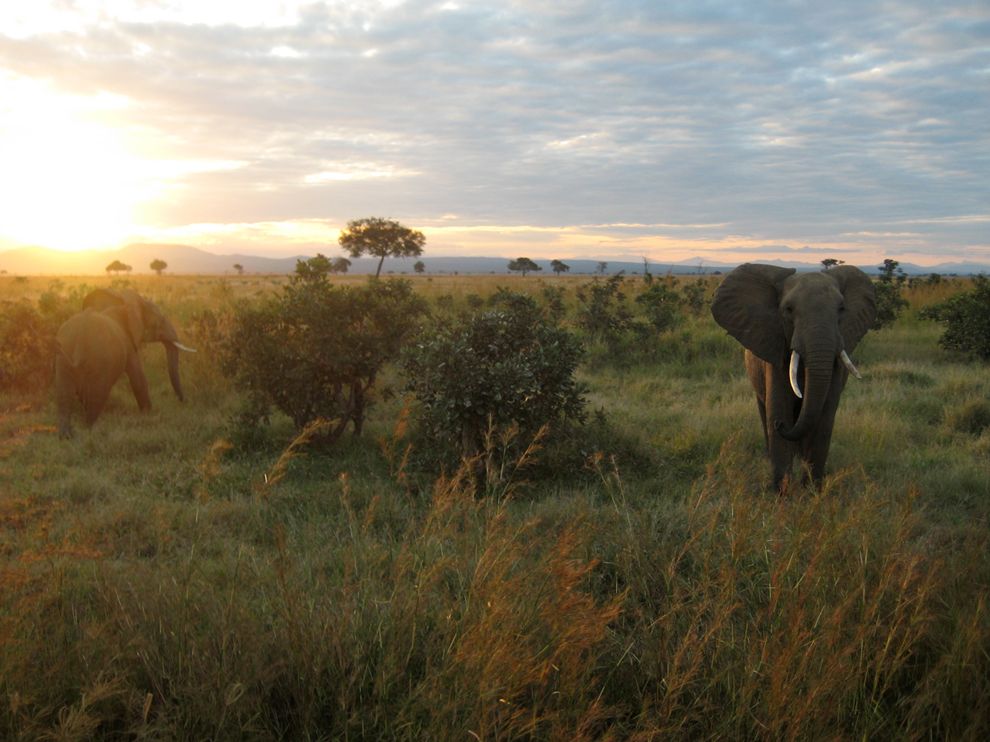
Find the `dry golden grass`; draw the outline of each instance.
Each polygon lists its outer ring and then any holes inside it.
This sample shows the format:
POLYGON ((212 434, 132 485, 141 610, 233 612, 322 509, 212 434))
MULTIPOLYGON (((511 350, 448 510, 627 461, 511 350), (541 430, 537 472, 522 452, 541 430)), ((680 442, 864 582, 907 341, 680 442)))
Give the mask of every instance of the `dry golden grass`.
MULTIPOLYGON (((52 407, 0 399, 0 735, 10 739, 638 739, 982 739, 990 735, 990 468, 986 463, 988 432, 969 406, 990 393, 985 368, 945 355, 936 346, 937 330, 908 315, 890 330, 871 334, 857 353, 865 382, 849 385, 839 416, 832 472, 823 490, 782 499, 766 493, 767 467, 737 348, 717 338, 704 317, 691 321, 666 360, 584 369, 594 405, 612 420, 611 439, 599 441, 586 470, 539 478, 533 465, 548 455, 539 436, 515 458, 507 441, 491 435, 477 460, 429 480, 415 467, 406 401, 382 401, 365 440, 344 437, 329 454, 306 450, 304 438, 246 453, 227 447, 226 421, 236 399, 207 351, 186 366, 190 400, 184 406, 170 398, 161 364, 147 358, 156 408, 150 417, 138 415, 123 386, 97 426, 65 445, 49 432, 52 407), (691 337, 705 352, 690 353, 691 337)), ((191 329, 194 315, 273 285, 269 278, 148 277, 135 280, 191 329)), ((488 295, 501 283, 539 293, 541 280, 501 277, 416 277, 427 294, 488 295)), ((911 295, 912 308, 947 295, 943 284, 911 295)), ((36 299, 48 281, 0 282, 36 299)))

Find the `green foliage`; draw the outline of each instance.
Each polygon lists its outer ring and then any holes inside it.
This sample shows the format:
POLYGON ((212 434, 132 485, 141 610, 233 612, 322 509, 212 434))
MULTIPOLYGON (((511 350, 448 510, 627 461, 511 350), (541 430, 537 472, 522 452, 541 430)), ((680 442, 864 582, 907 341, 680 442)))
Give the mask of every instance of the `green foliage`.
POLYGON ((0 390, 23 392, 34 391, 44 388, 51 382, 54 353, 54 328, 45 321, 41 314, 26 301, 12 301, 2 300, 0 304, 0 390))
POLYGON ((883 265, 879 267, 880 275, 875 287, 877 315, 872 329, 880 329, 891 325, 908 305, 908 301, 902 297, 902 290, 907 278, 898 261, 891 259, 885 259, 883 265))
POLYGON ((316 256, 305 260, 301 259, 297 259, 295 269, 295 276, 304 281, 325 281, 333 270, 333 264, 330 259, 318 252, 316 256))
POLYGON ((983 360, 990 360, 990 280, 985 276, 975 276, 974 286, 971 291, 955 295, 940 303, 920 311, 920 317, 934 320, 945 325, 945 330, 938 343, 944 348, 962 352, 983 360))
POLYGON ((578 325, 592 341, 604 345, 612 359, 652 358, 663 346, 657 342, 661 336, 682 324, 684 301, 672 277, 658 280, 648 273, 644 274, 643 289, 634 297, 631 308, 625 289, 625 281, 621 272, 602 281, 596 278, 578 288, 576 294, 579 306, 577 314, 578 325))
POLYGON ((10 391, 26 393, 42 390, 51 383, 54 370, 55 334, 62 323, 81 308, 82 297, 86 290, 84 285, 63 295, 64 284, 56 278, 39 297, 36 308, 27 300, 12 301, 0 300, 0 391, 10 391))
POLYGON ((518 428, 524 439, 533 435, 543 426, 564 418, 580 418, 583 414, 582 386, 573 378, 582 350, 576 338, 549 318, 542 316, 534 299, 503 290, 491 310, 439 323, 426 331, 403 355, 403 365, 407 378, 407 388, 419 400, 428 434, 449 455, 473 455, 482 450, 486 434, 502 434, 511 427, 518 428))
POLYGON ((551 260, 551 268, 556 275, 560 275, 561 273, 565 273, 570 271, 570 266, 562 261, 558 259, 551 260))
POLYGON ((646 289, 636 297, 635 301, 637 305, 641 307, 646 319, 649 329, 653 332, 659 334, 675 328, 683 319, 681 308, 683 304, 682 298, 670 281, 651 281, 646 289))
POLYGON ((160 276, 162 273, 168 266, 167 262, 156 258, 149 265, 150 269, 160 276))
POLYGON ((408 281, 374 281, 359 287, 335 287, 324 280, 324 274, 303 269, 280 294, 254 305, 243 304, 237 308, 223 353, 223 368, 256 402, 252 407, 260 417, 268 402, 290 417, 298 430, 319 418, 333 422, 323 437, 334 441, 351 422, 356 434, 361 432, 371 391, 384 364, 395 358, 426 307, 422 299, 414 295, 408 281))
POLYGON ((596 279, 589 283, 581 286, 577 291, 579 306, 577 319, 580 328, 592 338, 612 346, 617 345, 631 325, 633 316, 626 304, 626 298, 623 288, 623 277, 620 272, 603 281, 596 279))

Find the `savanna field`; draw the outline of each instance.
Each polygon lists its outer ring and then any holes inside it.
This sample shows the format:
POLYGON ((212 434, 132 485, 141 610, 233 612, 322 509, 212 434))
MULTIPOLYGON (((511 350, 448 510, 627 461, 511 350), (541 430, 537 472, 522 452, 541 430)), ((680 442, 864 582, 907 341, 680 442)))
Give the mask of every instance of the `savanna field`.
MULTIPOLYGON (((157 304, 197 353, 181 357, 185 403, 172 394, 160 344, 142 350, 154 409, 142 415, 123 378, 91 431, 75 415, 76 438, 61 442, 56 434, 50 346, 34 344, 111 278, 0 278, 7 377, 0 406, 0 739, 438 739, 964 739, 990 739, 990 370, 985 362, 938 345, 946 326, 921 316, 923 310, 973 288, 969 278, 905 285, 906 307, 890 326, 869 332, 853 354, 864 379, 850 379, 838 412, 825 483, 820 492, 795 487, 784 498, 768 490, 770 471, 740 345, 715 324, 707 308, 719 277, 593 279, 587 276, 412 276, 404 278, 423 305, 404 347, 422 345, 499 302, 547 317, 581 347, 573 375, 582 408, 548 426, 491 425, 451 444, 425 423, 423 377, 429 364, 390 360, 374 375, 359 436, 325 422, 301 426, 283 411, 259 409, 229 366, 238 311, 284 290, 285 276, 131 277, 126 283, 157 304), (33 381, 14 384, 15 367, 33 381)), ((343 275, 333 283, 359 290, 368 278, 343 275)))

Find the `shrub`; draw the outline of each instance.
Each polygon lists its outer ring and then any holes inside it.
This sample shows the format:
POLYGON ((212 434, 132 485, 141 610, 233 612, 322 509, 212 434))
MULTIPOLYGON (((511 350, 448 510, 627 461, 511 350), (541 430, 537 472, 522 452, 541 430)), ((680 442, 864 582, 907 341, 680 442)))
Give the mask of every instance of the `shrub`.
POLYGON ((84 285, 65 295, 62 294, 63 283, 55 279, 39 298, 37 310, 27 301, 0 301, 0 391, 33 392, 46 388, 52 381, 54 368, 55 336, 60 325, 72 314, 81 308, 81 294, 86 290, 84 285))
POLYGON ((578 325, 593 339, 601 341, 610 346, 618 345, 631 326, 633 316, 626 304, 626 298, 622 289, 623 277, 620 272, 603 281, 599 281, 596 277, 591 283, 577 289, 577 297, 579 302, 578 325))
POLYGON ((972 291, 956 295, 941 303, 921 311, 921 317, 944 323, 946 328, 938 344, 947 349, 960 351, 984 360, 990 360, 990 279, 984 276, 976 276, 974 280, 974 287, 972 291))
POLYGON ((483 450, 486 434, 504 434, 516 427, 524 440, 543 426, 562 418, 583 418, 582 388, 573 377, 582 352, 576 337, 542 314, 533 298, 501 290, 494 308, 433 327, 402 355, 407 379, 407 388, 421 403, 425 427, 434 439, 444 442, 442 454, 471 456, 483 450))
POLYGON ((426 306, 405 281, 372 281, 362 287, 333 287, 322 275, 315 278, 296 275, 280 294, 255 305, 240 305, 235 311, 232 327, 222 353, 222 368, 255 400, 248 407, 260 421, 270 404, 289 416, 298 430, 320 417, 332 422, 323 437, 332 441, 338 437, 350 422, 359 435, 366 414, 369 394, 383 365, 397 356, 404 340, 410 335, 426 306))
POLYGON ((907 278, 898 261, 890 259, 884 259, 884 265, 879 268, 880 276, 875 285, 876 303, 877 313, 873 328, 880 329, 891 325, 908 305, 908 301, 902 297, 901 292, 907 278))
POLYGON ((682 299, 670 282, 651 281, 646 289, 634 299, 636 304, 642 308, 647 321, 648 331, 658 334, 674 328, 682 321, 683 317, 681 313, 682 299))

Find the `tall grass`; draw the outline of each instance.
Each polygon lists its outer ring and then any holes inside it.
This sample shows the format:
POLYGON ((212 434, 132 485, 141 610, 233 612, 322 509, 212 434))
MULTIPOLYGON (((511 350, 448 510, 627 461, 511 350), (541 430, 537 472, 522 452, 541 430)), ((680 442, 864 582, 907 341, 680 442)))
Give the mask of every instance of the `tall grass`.
MULTIPOLYGON (((430 479, 411 469, 403 400, 381 400, 365 439, 343 438, 330 455, 308 451, 300 440, 239 453, 225 442, 225 421, 236 401, 205 355, 188 365, 189 401, 171 399, 162 363, 146 358, 156 410, 140 416, 123 384, 99 424, 66 445, 50 429, 52 409, 0 399, 0 739, 625 739, 770 738, 983 739, 990 735, 990 473, 983 407, 990 385, 983 368, 937 351, 937 331, 908 314, 890 329, 868 335, 856 356, 865 381, 849 383, 839 414, 829 476, 823 489, 784 499, 766 493, 768 475, 756 414, 738 350, 700 318, 665 359, 584 369, 593 409, 601 409, 611 425, 584 471, 542 480, 539 439, 517 460, 506 459, 504 441, 490 438, 480 462, 430 479), (692 336, 707 350, 691 351, 692 336)), ((200 309, 221 307, 217 283, 178 282, 166 295, 183 330, 200 309)), ((463 294, 492 292, 495 278, 462 283, 463 294)))

